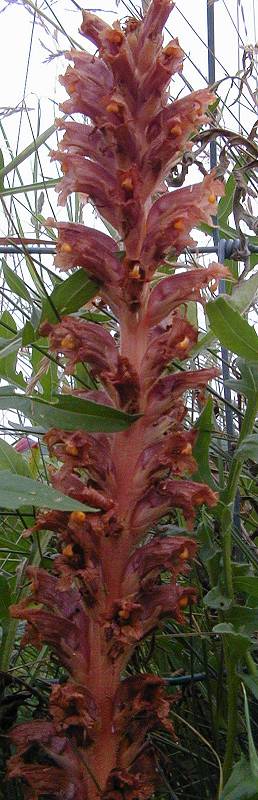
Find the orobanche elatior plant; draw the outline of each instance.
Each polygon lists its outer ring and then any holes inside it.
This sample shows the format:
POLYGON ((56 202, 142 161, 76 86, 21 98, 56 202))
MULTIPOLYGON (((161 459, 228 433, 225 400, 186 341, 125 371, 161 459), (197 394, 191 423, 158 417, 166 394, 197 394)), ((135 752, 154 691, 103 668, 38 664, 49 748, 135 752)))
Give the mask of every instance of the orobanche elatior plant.
POLYGON ((198 334, 187 318, 187 301, 202 299, 201 290, 227 272, 220 264, 183 272, 153 278, 167 253, 176 257, 192 241, 188 233, 200 221, 209 222, 216 209, 216 198, 224 189, 213 173, 205 177, 202 183, 169 192, 163 179, 189 148, 191 135, 206 121, 205 113, 213 97, 207 88, 171 103, 167 90, 172 74, 181 69, 183 53, 175 39, 162 49, 162 29, 172 8, 172 0, 153 0, 143 21, 129 18, 122 27, 116 22, 112 28, 92 13, 83 13, 82 33, 97 47, 97 55, 73 50, 67 56, 74 64, 61 80, 71 98, 61 106, 67 115, 81 113, 92 122, 62 121, 58 125, 66 131, 58 152, 52 155, 60 162, 64 175, 59 185, 61 204, 74 190, 91 199, 103 218, 120 234, 120 246, 111 236, 82 224, 59 222, 56 265, 64 271, 80 265, 101 282, 97 291, 118 321, 119 340, 100 325, 71 314, 55 324, 43 323, 42 332, 50 335, 50 349, 65 356, 70 373, 79 362, 87 362, 96 383, 96 390, 75 390, 77 395, 139 416, 127 430, 109 435, 53 429, 44 436, 50 452, 62 466, 50 472, 54 487, 93 508, 93 512, 39 512, 35 529, 54 531, 60 548, 52 572, 29 567, 32 584, 31 595, 12 610, 15 617, 28 620, 25 641, 39 647, 46 642, 58 657, 68 679, 52 688, 48 718, 19 724, 10 736, 17 749, 10 761, 9 776, 23 778, 25 797, 70 800, 132 800, 149 798, 157 785, 158 775, 147 734, 161 725, 173 734, 163 679, 149 674, 130 675, 127 666, 137 645, 169 616, 183 623, 183 609, 197 598, 194 589, 179 579, 196 552, 195 541, 184 536, 155 536, 155 524, 173 509, 180 509, 191 529, 198 506, 215 506, 218 497, 209 487, 188 478, 198 469, 191 450, 197 433, 183 425, 186 413, 183 397, 187 390, 202 390, 217 371, 213 369, 182 369, 180 362, 187 360, 198 334))

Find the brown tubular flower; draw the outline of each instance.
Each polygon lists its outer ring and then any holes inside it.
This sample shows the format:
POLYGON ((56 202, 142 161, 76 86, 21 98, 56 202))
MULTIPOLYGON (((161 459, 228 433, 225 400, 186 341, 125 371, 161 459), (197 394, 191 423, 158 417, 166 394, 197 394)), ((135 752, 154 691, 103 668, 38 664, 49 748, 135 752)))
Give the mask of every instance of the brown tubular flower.
POLYGON ((67 673, 67 682, 52 689, 48 718, 17 726, 11 734, 16 750, 10 761, 10 776, 22 778, 27 800, 147 800, 157 786, 157 773, 147 734, 156 727, 164 727, 173 734, 163 679, 148 675, 129 677, 125 670, 136 645, 168 616, 182 624, 184 609, 196 599, 196 592, 184 581, 196 549, 193 538, 155 536, 155 524, 176 509, 180 509, 190 529, 202 503, 213 506, 218 499, 209 487, 189 479, 197 470, 192 451, 196 434, 183 425, 187 413, 184 397, 189 390, 203 390, 217 370, 175 370, 170 361, 185 362, 197 340, 197 331, 187 320, 185 311, 188 300, 203 302, 202 289, 215 284, 226 269, 217 264, 160 278, 152 289, 151 278, 166 253, 177 255, 190 243, 189 232, 200 221, 208 222, 216 210, 216 198, 224 189, 214 174, 206 176, 201 184, 171 192, 163 181, 171 168, 191 146, 191 137, 206 120, 206 110, 213 97, 206 89, 172 103, 167 90, 172 75, 182 66, 182 53, 176 39, 163 48, 162 30, 174 3, 169 0, 152 0, 142 22, 129 18, 122 28, 118 22, 112 28, 94 14, 83 12, 82 32, 98 50, 97 56, 73 50, 67 57, 73 62, 61 80, 70 98, 61 106, 67 114, 83 114, 92 122, 58 121, 65 135, 56 154, 65 174, 58 187, 61 204, 73 190, 81 192, 118 231, 119 245, 111 236, 81 224, 58 222, 56 266, 64 270, 82 267, 99 283, 98 294, 114 310, 119 322, 119 342, 102 326, 71 315, 55 325, 44 324, 41 331, 49 335, 50 348, 61 356, 69 373, 77 363, 86 362, 98 388, 85 394, 88 399, 140 414, 136 423, 123 432, 109 435, 52 429, 44 437, 56 466, 49 474, 54 487, 94 508, 92 512, 39 511, 34 530, 53 530, 59 544, 51 575, 43 569, 28 569, 32 594, 13 609, 13 616, 27 620, 25 641, 40 647, 47 642, 67 673))

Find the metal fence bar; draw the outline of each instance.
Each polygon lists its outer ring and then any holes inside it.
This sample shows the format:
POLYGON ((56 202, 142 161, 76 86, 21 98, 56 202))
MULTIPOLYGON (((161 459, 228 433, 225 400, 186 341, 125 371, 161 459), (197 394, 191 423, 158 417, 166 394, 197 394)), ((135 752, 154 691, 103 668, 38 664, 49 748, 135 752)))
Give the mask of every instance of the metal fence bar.
MULTIPOLYGON (((53 245, 47 245, 37 246, 31 245, 23 246, 22 243, 15 245, 13 243, 10 245, 0 245, 0 254, 5 255, 11 254, 22 255, 26 254, 33 255, 55 255, 56 251, 56 247, 53 245)), ((185 255, 190 254, 204 255, 207 254, 218 254, 218 243, 210 246, 196 246, 183 251, 185 255)), ((225 247, 225 258, 228 259, 234 257, 240 247, 240 239, 222 239, 221 242, 223 242, 225 247)), ((258 245, 254 245, 248 243, 250 253, 258 253, 258 245)))

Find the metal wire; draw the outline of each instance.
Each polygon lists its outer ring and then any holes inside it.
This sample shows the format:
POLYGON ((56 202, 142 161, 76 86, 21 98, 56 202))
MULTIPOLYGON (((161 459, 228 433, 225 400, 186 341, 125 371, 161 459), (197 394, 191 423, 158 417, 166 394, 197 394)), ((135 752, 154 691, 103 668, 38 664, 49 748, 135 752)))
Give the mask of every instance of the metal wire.
MULTIPOLYGON (((34 244, 27 245, 23 248, 21 243, 16 245, 13 243, 10 245, 0 245, 0 254, 6 255, 10 254, 23 255, 28 253, 30 255, 55 255, 56 251, 56 247, 53 245, 32 245, 34 244)), ((223 245, 225 249, 225 259, 231 259, 240 248, 241 244, 239 239, 221 239, 220 241, 223 245)), ((210 246, 197 246, 190 248, 188 247, 183 253, 206 255, 205 254, 218 254, 218 243, 210 246)), ((248 248, 250 253, 258 253, 258 245, 253 245, 252 243, 248 243, 248 248)))

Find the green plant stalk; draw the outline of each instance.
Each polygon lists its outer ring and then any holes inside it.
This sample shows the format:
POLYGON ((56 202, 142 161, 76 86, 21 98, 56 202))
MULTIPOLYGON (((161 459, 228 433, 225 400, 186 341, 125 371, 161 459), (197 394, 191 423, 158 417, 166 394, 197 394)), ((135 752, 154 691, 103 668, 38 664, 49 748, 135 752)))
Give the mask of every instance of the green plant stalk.
MULTIPOLYGON (((225 583, 228 596, 233 600, 234 596, 233 583, 232 562, 231 558, 232 552, 232 525, 229 525, 224 533, 222 541, 224 569, 225 577, 225 583)), ((242 460, 238 459, 237 451, 233 458, 228 477, 226 489, 222 492, 221 499, 223 507, 227 507, 234 502, 242 467, 242 460)), ((243 421, 239 440, 239 444, 252 432, 255 422, 258 406, 258 398, 253 398, 248 400, 246 411, 243 421)))
MULTIPOLYGON (((225 490, 222 494, 221 501, 226 505, 234 500, 242 467, 242 460, 238 459, 237 450, 233 457, 231 466, 228 477, 227 485, 225 490)), ((248 400, 247 406, 243 421, 239 438, 239 446, 246 436, 251 434, 254 426, 258 409, 258 397, 253 398, 248 400)))
POLYGON ((9 620, 8 628, 6 630, 3 634, 1 649, 1 653, 0 666, 2 672, 7 672, 10 666, 10 658, 13 651, 18 623, 14 618, 13 620, 9 620))
POLYGON ((253 677, 257 678, 257 666, 250 652, 248 651, 247 650, 245 658, 246 664, 250 673, 253 677))
MULTIPOLYGON (((237 731, 237 725, 238 713, 237 708, 238 686, 238 680, 235 669, 235 666, 228 648, 226 640, 224 646, 225 662, 227 678, 228 718, 226 748, 223 767, 224 784, 226 783, 231 773, 233 764, 235 742, 237 731)), ((233 576, 232 565, 232 523, 227 527, 222 539, 222 543, 224 570, 225 584, 227 593, 230 599, 234 600, 233 576)), ((238 458, 237 451, 233 458, 228 477, 227 485, 221 497, 223 507, 230 505, 234 502, 242 467, 242 461, 238 458)), ((248 400, 247 407, 243 422, 239 440, 239 444, 252 432, 256 417, 258 405, 258 398, 253 398, 248 400)), ((255 665, 249 653, 246 660, 249 668, 253 675, 255 665)), ((256 667, 255 674, 257 675, 256 667)))
POLYGON ((237 707, 238 687, 238 678, 236 673, 235 666, 228 648, 227 641, 224 645, 225 664, 227 675, 227 689, 228 711, 228 717, 227 734, 226 747, 223 766, 223 781, 225 785, 231 773, 232 769, 237 731, 238 711, 237 707))

